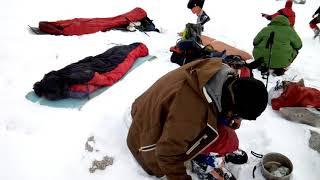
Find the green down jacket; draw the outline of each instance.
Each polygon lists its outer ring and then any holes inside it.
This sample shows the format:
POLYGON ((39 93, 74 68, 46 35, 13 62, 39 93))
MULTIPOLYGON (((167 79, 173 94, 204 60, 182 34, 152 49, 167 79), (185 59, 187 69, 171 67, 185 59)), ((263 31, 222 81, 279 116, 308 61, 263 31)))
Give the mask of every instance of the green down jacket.
POLYGON ((280 15, 271 20, 268 26, 264 28, 258 33, 254 39, 253 44, 254 45, 253 54, 255 60, 261 59, 263 62, 262 66, 267 67, 269 59, 270 51, 268 47, 266 47, 268 40, 270 36, 271 32, 274 32, 274 39, 271 51, 271 61, 270 68, 285 68, 289 66, 293 61, 297 55, 299 50, 302 46, 302 42, 300 38, 294 29, 290 25, 288 20, 284 15, 280 15))

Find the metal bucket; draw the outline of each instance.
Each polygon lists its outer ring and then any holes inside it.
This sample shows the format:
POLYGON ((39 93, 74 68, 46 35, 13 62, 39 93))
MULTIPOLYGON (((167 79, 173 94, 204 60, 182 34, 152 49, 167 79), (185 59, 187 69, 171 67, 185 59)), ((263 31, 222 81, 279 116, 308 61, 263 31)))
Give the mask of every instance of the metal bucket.
POLYGON ((293 165, 291 161, 285 156, 279 153, 272 152, 267 154, 262 157, 261 166, 261 172, 264 177, 268 180, 289 180, 291 176, 293 169, 293 165), (286 173, 286 175, 280 177, 276 175, 271 173, 273 171, 270 169, 274 168, 278 168, 276 167, 283 167, 288 168, 288 173, 286 173))

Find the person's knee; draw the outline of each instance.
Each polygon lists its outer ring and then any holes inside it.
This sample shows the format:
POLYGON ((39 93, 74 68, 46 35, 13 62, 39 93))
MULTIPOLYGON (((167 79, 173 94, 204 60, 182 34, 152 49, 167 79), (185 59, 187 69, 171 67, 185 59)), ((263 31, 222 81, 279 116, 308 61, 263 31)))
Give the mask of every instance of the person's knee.
POLYGON ((263 57, 259 57, 261 58, 258 58, 252 62, 245 65, 250 69, 254 69, 258 68, 262 65, 264 60, 263 61, 263 57))
POLYGON ((273 71, 272 75, 273 74, 276 76, 280 76, 284 74, 286 70, 287 69, 281 68, 274 68, 273 71))
POLYGON ((317 27, 318 26, 314 23, 310 22, 309 25, 311 29, 313 29, 317 27))
POLYGON ((292 58, 291 62, 293 62, 297 56, 299 52, 297 49, 294 49, 292 56, 292 58))

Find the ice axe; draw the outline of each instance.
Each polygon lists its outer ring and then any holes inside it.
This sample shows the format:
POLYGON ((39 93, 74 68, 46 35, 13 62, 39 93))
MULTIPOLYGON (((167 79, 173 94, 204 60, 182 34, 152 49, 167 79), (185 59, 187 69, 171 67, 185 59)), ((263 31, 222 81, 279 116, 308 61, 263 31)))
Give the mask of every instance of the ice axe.
POLYGON ((270 73, 269 70, 270 72, 271 59, 272 53, 272 49, 274 38, 274 34, 275 34, 273 30, 272 32, 271 32, 266 45, 266 48, 269 48, 269 53, 268 66, 267 75, 266 86, 266 90, 268 86, 268 82, 270 73))

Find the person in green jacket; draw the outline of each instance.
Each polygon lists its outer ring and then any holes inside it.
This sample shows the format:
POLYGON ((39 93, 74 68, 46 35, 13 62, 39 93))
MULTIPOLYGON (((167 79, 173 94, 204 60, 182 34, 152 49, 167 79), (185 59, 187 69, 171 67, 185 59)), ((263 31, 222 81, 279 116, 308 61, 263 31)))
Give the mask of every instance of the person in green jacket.
POLYGON ((269 68, 273 70, 273 74, 278 76, 283 75, 289 65, 293 62, 302 46, 302 42, 299 36, 296 32, 293 27, 291 27, 288 19, 284 15, 279 15, 273 19, 269 24, 258 33, 254 39, 253 44, 254 45, 253 54, 255 61, 249 64, 248 67, 252 69, 257 68, 264 74, 268 71, 269 68), (269 59, 271 53, 270 65, 269 63, 269 59))

